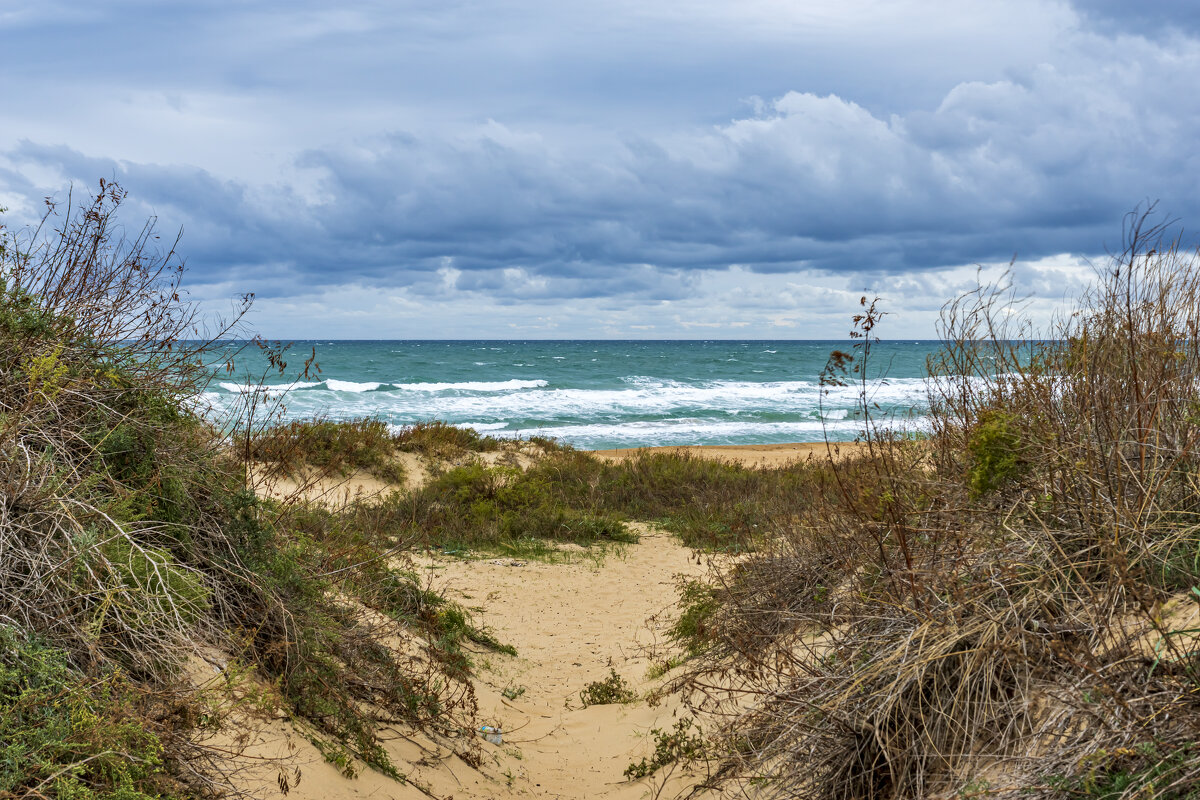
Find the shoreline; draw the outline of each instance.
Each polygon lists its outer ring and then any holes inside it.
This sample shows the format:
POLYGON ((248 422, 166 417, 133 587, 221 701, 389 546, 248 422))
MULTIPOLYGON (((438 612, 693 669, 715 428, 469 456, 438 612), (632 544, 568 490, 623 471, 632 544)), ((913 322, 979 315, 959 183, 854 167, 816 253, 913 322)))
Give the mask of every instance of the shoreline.
POLYGON ((844 457, 858 453, 866 445, 854 442, 821 442, 782 443, 753 445, 688 445, 590 450, 585 451, 603 460, 618 461, 629 459, 640 453, 675 453, 682 452, 696 457, 733 462, 749 467, 772 468, 810 459, 821 460, 844 457))

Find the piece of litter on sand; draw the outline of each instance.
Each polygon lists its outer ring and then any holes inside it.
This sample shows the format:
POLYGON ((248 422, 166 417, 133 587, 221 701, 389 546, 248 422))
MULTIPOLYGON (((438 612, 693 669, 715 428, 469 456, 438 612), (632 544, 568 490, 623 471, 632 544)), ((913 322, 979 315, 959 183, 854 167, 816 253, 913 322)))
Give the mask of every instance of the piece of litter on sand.
POLYGON ((522 567, 526 565, 526 562, 517 560, 505 560, 498 559, 488 562, 493 565, 515 567, 522 567))

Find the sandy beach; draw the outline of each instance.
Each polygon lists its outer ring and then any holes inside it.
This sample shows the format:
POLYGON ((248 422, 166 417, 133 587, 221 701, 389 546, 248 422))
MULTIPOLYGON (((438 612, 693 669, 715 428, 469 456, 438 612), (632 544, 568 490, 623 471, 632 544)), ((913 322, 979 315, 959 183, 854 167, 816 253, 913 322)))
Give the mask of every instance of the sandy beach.
POLYGON ((864 445, 854 442, 810 442, 806 443, 783 443, 777 444, 713 446, 707 445, 597 450, 591 453, 604 460, 622 460, 643 452, 684 452, 700 457, 735 462, 750 467, 771 468, 809 459, 839 458, 859 451, 864 445))

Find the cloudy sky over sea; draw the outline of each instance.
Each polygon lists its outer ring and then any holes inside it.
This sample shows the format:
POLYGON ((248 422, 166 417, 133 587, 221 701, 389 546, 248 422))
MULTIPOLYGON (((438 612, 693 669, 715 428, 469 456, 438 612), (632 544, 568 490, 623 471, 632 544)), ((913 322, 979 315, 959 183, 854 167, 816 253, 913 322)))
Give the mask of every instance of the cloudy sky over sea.
POLYGON ((1016 256, 1014 281, 1046 310, 1089 276, 1087 263, 1120 246, 1122 215, 1147 200, 1190 226, 1200 226, 1200 5, 1195 2, 903 0, 590 0, 324 2, 0 0, 0 201, 11 224, 35 219, 44 198, 116 178, 130 193, 126 220, 154 214, 167 233, 183 227, 192 296, 215 305, 240 292, 256 292, 255 327, 269 336, 350 338, 829 337, 840 335, 861 293, 883 295, 893 336, 930 337, 940 303, 973 283, 977 264, 994 270, 1016 256))

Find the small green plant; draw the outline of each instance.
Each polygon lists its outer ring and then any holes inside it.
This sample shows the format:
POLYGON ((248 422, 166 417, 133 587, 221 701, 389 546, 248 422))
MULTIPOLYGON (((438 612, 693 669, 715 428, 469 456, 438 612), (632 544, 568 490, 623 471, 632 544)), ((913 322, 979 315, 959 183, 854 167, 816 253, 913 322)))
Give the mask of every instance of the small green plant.
POLYGON ((965 800, 982 795, 987 795, 991 789, 991 783, 987 780, 983 778, 977 778, 967 783, 956 793, 956 797, 960 800, 965 800))
POLYGON ((680 605, 682 610, 678 619, 670 630, 672 638, 684 646, 689 655, 696 655, 704 651, 712 641, 713 633, 708 624, 720 606, 713 587, 701 581, 685 581, 680 588, 680 605))
POLYGON ((707 753, 707 746, 699 728, 689 716, 677 721, 672 730, 652 729, 651 733, 655 741, 655 750, 649 758, 643 757, 640 762, 632 762, 623 773, 627 779, 634 780, 649 776, 658 770, 671 764, 682 761, 687 762, 703 759, 707 753))
POLYGON ((1134 746, 1100 750, 1086 757, 1080 762, 1078 772, 1069 776, 1051 776, 1046 779, 1047 784, 1068 796, 1096 800, 1118 800, 1130 797, 1154 796, 1195 798, 1195 791, 1189 791, 1160 795, 1155 793, 1156 788, 1172 785, 1194 770, 1198 747, 1193 742, 1168 752, 1154 742, 1144 742, 1134 746))
POLYGON ((457 604, 442 601, 441 606, 436 613, 436 629, 442 634, 435 644, 445 652, 461 654, 461 643, 466 640, 500 653, 513 656, 517 656, 517 651, 512 645, 500 642, 492 633, 471 623, 467 611, 457 604))
POLYGON ((646 673, 647 680, 657 680, 685 662, 682 657, 670 657, 651 664, 646 673))
POLYGON ((615 668, 610 667, 610 675, 603 680, 590 683, 579 693, 580 699, 585 708, 594 705, 621 704, 633 702, 636 698, 636 694, 628 683, 616 672, 615 668))
POLYGON ((502 696, 509 700, 514 700, 526 693, 526 686, 508 686, 502 690, 502 696))
POLYGON ((60 342, 53 349, 33 356, 26 366, 26 377, 30 394, 39 394, 45 402, 52 403, 64 388, 64 379, 69 369, 68 364, 62 361, 63 346, 60 342))

